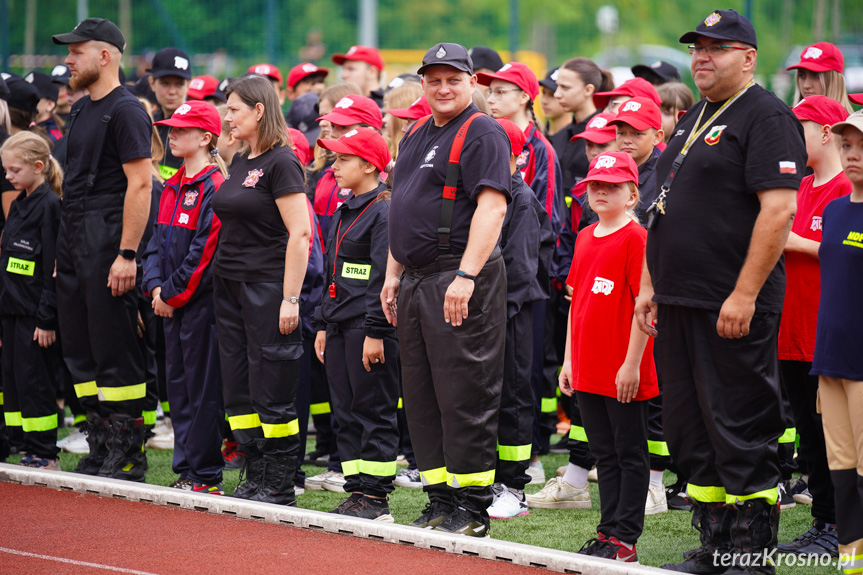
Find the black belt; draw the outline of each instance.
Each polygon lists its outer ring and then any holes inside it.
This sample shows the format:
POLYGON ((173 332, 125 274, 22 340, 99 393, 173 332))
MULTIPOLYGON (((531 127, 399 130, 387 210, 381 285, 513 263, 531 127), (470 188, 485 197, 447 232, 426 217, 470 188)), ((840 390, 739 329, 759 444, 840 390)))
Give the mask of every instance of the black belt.
MULTIPOLYGON (((442 255, 432 262, 422 266, 404 266, 404 274, 413 277, 420 277, 435 274, 444 271, 449 271, 458 270, 461 264, 462 254, 454 254, 450 255, 442 255)), ((496 246, 486 262, 488 264, 501 256, 500 247, 496 246)))

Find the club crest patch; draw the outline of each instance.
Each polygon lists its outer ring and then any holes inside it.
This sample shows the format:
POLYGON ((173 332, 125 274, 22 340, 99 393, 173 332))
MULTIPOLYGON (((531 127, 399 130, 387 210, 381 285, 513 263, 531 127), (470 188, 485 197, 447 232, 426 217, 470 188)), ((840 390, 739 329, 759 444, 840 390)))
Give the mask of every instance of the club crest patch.
POLYGON ((719 23, 721 19, 721 15, 715 12, 714 12, 705 19, 704 22, 706 26, 711 27, 719 23))
POLYGON ((718 143, 724 130, 728 126, 724 125, 718 125, 712 127, 708 132, 704 139, 705 143, 712 146, 718 143))
POLYGON ((529 157, 529 150, 525 149, 517 158, 516 165, 520 168, 527 165, 529 157))
POLYGON ((245 187, 255 188, 259 180, 263 175, 263 171, 259 169, 255 169, 248 172, 248 174, 244 181, 242 185, 245 187))
POLYGON ((184 193, 183 202, 183 208, 187 210, 194 208, 198 202, 199 191, 196 189, 192 190, 188 190, 184 193))

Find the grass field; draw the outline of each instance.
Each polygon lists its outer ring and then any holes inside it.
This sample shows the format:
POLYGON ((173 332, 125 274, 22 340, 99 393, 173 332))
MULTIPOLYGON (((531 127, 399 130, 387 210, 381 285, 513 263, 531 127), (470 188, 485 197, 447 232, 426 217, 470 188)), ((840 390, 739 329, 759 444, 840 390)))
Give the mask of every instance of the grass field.
MULTIPOLYGON (((552 510, 532 509, 529 515, 508 520, 492 520, 491 537, 498 539, 573 552, 577 551, 585 541, 595 536, 595 528, 599 521, 599 496, 596 484, 591 484, 592 510, 552 510)), ((640 564, 655 566, 682 560, 682 552, 698 546, 698 533, 690 525, 691 513, 671 511, 663 514, 646 517, 644 532, 637 545, 640 564)), ((390 498, 390 509, 397 523, 408 524, 419 515, 427 500, 420 489, 397 488, 390 498)), ((811 527, 810 507, 800 505, 781 514, 779 541, 785 543, 811 527)), ((172 451, 148 450, 149 471, 146 478, 147 483, 168 486, 178 477, 171 470, 172 451)), ((307 491, 297 497, 299 507, 328 512, 336 507, 345 495, 323 491, 307 491)), ((778 575, 823 575, 839 573, 835 562, 828 566, 790 566, 778 555, 777 571, 778 575)), ((548 478, 552 477, 557 467, 567 464, 567 456, 551 454, 541 458, 548 478)), ((60 458, 63 471, 73 471, 81 456, 63 453, 60 458)), ((237 485, 239 470, 224 472, 224 487, 231 494, 237 485)), ((323 472, 322 468, 309 465, 304 467, 308 477, 323 472)), ((672 484, 676 478, 672 473, 666 473, 665 484, 672 484)), ((530 493, 538 491, 542 486, 532 484, 526 489, 530 493)), ((68 434, 68 429, 60 429, 60 439, 68 434)), ((17 463, 18 457, 9 458, 10 463, 17 463)))

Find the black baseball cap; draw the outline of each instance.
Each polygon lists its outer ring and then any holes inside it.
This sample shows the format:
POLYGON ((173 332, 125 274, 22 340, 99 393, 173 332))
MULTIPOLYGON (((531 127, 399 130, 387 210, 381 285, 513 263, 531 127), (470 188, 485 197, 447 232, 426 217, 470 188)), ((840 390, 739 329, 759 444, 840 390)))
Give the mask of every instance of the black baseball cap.
POLYGON ((730 10, 715 10, 696 26, 696 30, 688 32, 680 37, 679 42, 688 44, 695 41, 700 36, 717 39, 742 42, 757 48, 756 33, 752 22, 736 11, 730 10))
POLYGON ((165 76, 177 76, 188 80, 192 79, 190 60, 188 55, 180 49, 172 47, 168 47, 158 51, 153 57, 151 67, 148 71, 155 80, 165 76))
POLYGON ((500 56, 496 51, 489 47, 483 46, 476 46, 469 49, 468 53, 473 63, 473 69, 480 69, 485 68, 494 71, 496 71, 503 67, 503 62, 500 56))
POLYGON ((58 45, 65 45, 78 42, 84 42, 92 40, 106 42, 115 46, 122 52, 125 50, 126 42, 124 35, 114 23, 108 20, 99 18, 88 18, 80 22, 71 32, 52 36, 53 42, 58 45))
POLYGON ((137 98, 143 98, 153 104, 158 104, 158 101, 154 92, 149 84, 149 74, 146 74, 137 80, 133 87, 130 88, 130 92, 137 98))
POLYGON ((3 77, 9 90, 9 96, 6 100, 9 107, 24 111, 30 113, 36 113, 39 100, 39 95, 36 88, 19 76, 12 74, 4 73, 3 77))
POLYGON ((317 93, 313 92, 309 92, 295 99, 291 104, 291 106, 286 115, 286 121, 288 126, 302 132, 313 148, 320 133, 320 127, 316 120, 319 115, 318 107, 319 97, 317 93))
POLYGON ((428 50, 422 61, 422 66, 417 70, 417 74, 422 75, 427 68, 436 65, 445 65, 450 66, 473 75, 473 62, 467 50, 464 46, 453 43, 438 43, 428 50))
POLYGON ((557 82, 559 66, 554 68, 549 70, 545 78, 539 81, 540 85, 552 91, 557 91, 557 82))
POLYGON ((66 65, 62 64, 57 64, 52 70, 50 74, 52 82, 69 86, 70 81, 71 77, 71 73, 69 69, 66 65))
POLYGON ((658 85, 673 81, 680 82, 681 78, 677 69, 674 65, 664 61, 657 61, 649 65, 640 64, 632 67, 631 70, 634 76, 642 78, 654 85, 658 85))
POLYGON ((45 98, 56 102, 59 95, 59 86, 52 80, 51 76, 38 71, 32 71, 24 77, 24 80, 32 85, 36 90, 40 99, 45 98))

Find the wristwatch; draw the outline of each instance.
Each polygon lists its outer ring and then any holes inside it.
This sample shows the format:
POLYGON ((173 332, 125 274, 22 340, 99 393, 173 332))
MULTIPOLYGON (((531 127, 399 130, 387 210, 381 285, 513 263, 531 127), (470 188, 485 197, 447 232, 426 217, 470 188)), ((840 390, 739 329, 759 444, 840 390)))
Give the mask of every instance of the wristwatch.
POLYGON ((118 253, 123 258, 130 261, 135 260, 136 256, 136 250, 128 249, 120 249, 118 253))
POLYGON ((284 297, 283 296, 282 301, 288 302, 294 304, 298 304, 299 302, 299 298, 295 296, 290 296, 292 297, 284 297))

